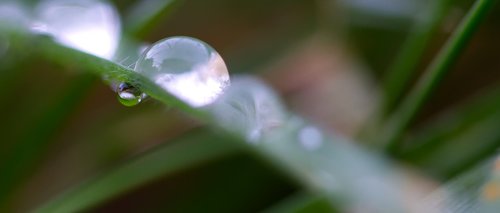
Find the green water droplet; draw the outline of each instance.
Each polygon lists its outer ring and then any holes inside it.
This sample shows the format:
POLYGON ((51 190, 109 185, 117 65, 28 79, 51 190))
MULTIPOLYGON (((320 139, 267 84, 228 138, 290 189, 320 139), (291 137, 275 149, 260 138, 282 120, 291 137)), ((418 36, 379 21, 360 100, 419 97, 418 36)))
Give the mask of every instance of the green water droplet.
POLYGON ((213 116, 215 121, 223 128, 241 135, 245 135, 248 142, 255 143, 274 129, 282 126, 285 122, 287 116, 287 112, 277 94, 268 86, 259 79, 251 77, 235 77, 232 81, 232 85, 208 108, 213 116))
POLYGON ((118 97, 119 102, 125 106, 129 107, 134 106, 140 103, 140 102, 147 96, 138 89, 126 83, 121 83, 118 87, 118 97))

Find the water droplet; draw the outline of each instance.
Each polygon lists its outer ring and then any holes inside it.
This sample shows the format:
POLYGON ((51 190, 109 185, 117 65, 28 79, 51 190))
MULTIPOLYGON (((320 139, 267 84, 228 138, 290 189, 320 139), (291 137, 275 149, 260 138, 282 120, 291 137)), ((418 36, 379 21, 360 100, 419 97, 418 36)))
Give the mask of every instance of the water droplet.
POLYGON ((227 68, 221 56, 211 47, 207 44, 197 39, 186 37, 171 37, 159 41, 154 44, 143 53, 136 64, 135 71, 142 74, 153 81, 167 91, 190 105, 194 107, 198 107, 207 105, 213 102, 223 91, 229 84, 229 76, 227 68))
POLYGON ((300 144, 307 150, 312 151, 316 150, 321 147, 321 146, 323 142, 323 137, 320 131, 316 128, 311 126, 308 126, 301 129, 298 136, 300 144))
POLYGON ((92 0, 83 1, 67 0, 46 0, 39 4, 37 8, 37 18, 32 24, 32 30, 38 33, 47 34, 53 36, 55 40, 63 45, 107 59, 111 59, 114 55, 120 39, 120 20, 118 14, 113 6, 105 2, 92 0))
POLYGON ((138 104, 146 97, 145 93, 142 93, 138 88, 134 87, 127 83, 120 83, 117 89, 119 102, 125 106, 129 107, 134 106, 138 104))
POLYGON ((275 128, 281 126, 286 118, 286 112, 277 95, 267 86, 258 79, 250 77, 240 77, 232 80, 232 84, 217 101, 212 104, 209 109, 217 122, 221 127, 237 134, 244 135, 248 141, 254 143, 260 140, 268 132, 275 128))

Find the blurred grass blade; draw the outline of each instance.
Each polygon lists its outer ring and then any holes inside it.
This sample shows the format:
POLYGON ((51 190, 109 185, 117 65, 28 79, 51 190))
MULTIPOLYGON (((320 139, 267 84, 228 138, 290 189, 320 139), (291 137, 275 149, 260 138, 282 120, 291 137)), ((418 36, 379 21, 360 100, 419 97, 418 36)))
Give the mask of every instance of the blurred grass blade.
POLYGON ((9 155, 5 157, 5 161, 1 165, 2 174, 0 177, 0 203, 8 203, 4 201, 9 198, 13 190, 26 175, 45 151, 51 139, 60 127, 61 128, 69 115, 78 107, 88 93, 88 89, 95 81, 95 76, 84 74, 71 82, 63 92, 57 102, 50 107, 43 113, 41 118, 33 123, 33 126, 24 132, 24 137, 15 143, 13 148, 9 151, 9 155))
POLYGON ((40 38, 40 46, 43 56, 67 65, 78 63, 88 70, 100 75, 105 75, 118 80, 128 82, 136 86, 153 98, 167 105, 173 105, 199 120, 210 123, 214 128, 218 127, 248 148, 289 174, 306 187, 324 195, 333 203, 337 204, 342 209, 351 209, 361 205, 367 208, 382 210, 386 212, 400 212, 406 208, 401 200, 401 194, 410 193, 404 191, 403 182, 401 178, 388 162, 358 147, 344 138, 334 134, 326 134, 315 128, 300 118, 291 115, 285 110, 274 106, 280 104, 280 100, 275 98, 270 89, 260 84, 244 87, 232 80, 232 86, 223 95, 229 99, 220 98, 209 107, 202 110, 194 108, 174 97, 147 78, 133 71, 109 61, 102 59, 68 48, 59 45, 48 39, 40 38), (312 136, 315 141, 309 142, 302 138, 312 136), (226 107, 218 108, 219 104, 226 107), (248 93, 239 95, 239 92, 248 93), (385 196, 379 196, 381 192, 385 196))
POLYGON ((458 58, 460 54, 464 49, 488 11, 492 7, 494 0, 477 0, 454 32, 444 46, 432 63, 425 72, 424 75, 410 93, 408 97, 404 99, 401 105, 398 109, 388 120, 386 132, 388 133, 383 135, 383 140, 387 146, 387 150, 391 153, 397 152, 400 144, 402 135, 427 99, 429 98, 441 80, 453 64, 458 58))
POLYGON ((500 112, 500 87, 488 89, 483 92, 479 92, 479 96, 468 101, 462 106, 444 113, 438 118, 433 121, 427 123, 424 128, 417 133, 415 138, 408 142, 408 146, 400 154, 399 156, 409 160, 418 158, 422 158, 422 156, 445 143, 455 136, 459 135, 468 129, 476 125, 499 112, 500 112))
POLYGON ((409 145, 399 156, 409 162, 416 164, 426 170, 430 173, 442 178, 449 178, 456 175, 493 154, 500 145, 500 134, 497 130, 500 123, 500 87, 497 87, 482 95, 470 101, 465 105, 445 114, 435 121, 427 125, 427 127, 416 134, 415 138, 408 142, 409 145), (441 159, 449 159, 444 161, 441 159))
POLYGON ((492 168, 492 160, 486 160, 477 165, 463 174, 447 182, 429 195, 420 203, 424 208, 422 209, 432 210, 432 212, 449 212, 458 213, 481 212, 483 211, 478 211, 480 197, 482 193, 481 190, 482 186, 487 180, 491 174, 492 168))
POLYGON ((478 212, 487 213, 494 213, 499 211, 500 205, 500 156, 497 154, 495 161, 490 164, 494 164, 490 168, 490 173, 485 183, 480 189, 481 193, 478 197, 478 212))
POLYGON ((429 153, 420 155, 411 160, 412 162, 425 170, 432 175, 446 179, 453 177, 473 166, 485 159, 494 154, 500 145, 500 132, 497 130, 500 125, 500 112, 499 112, 456 136, 449 139, 447 143, 433 148, 429 153))
POLYGON ((338 211, 333 209, 326 198, 313 195, 303 192, 298 192, 282 201, 263 211, 263 213, 280 213, 284 212, 305 213, 309 212, 322 213, 333 213, 338 211))
POLYGON ((408 37, 404 43, 395 60, 388 70, 384 80, 384 91, 385 89, 384 101, 381 109, 383 116, 388 115, 407 88, 409 81, 413 76, 416 70, 416 68, 426 48, 428 43, 437 30, 441 21, 447 13, 446 13, 451 6, 452 0, 438 0, 436 1, 431 1, 426 9, 416 22, 408 37))
POLYGON ((169 14, 179 4, 184 0, 137 0, 135 5, 131 6, 125 17, 125 31, 132 35, 133 37, 137 38, 141 38, 145 36, 160 20, 169 14))
POLYGON ((153 180, 185 170, 192 168, 208 161, 212 161, 236 153, 238 147, 227 142, 220 142, 224 140, 213 133, 205 131, 203 132, 195 132, 177 140, 139 156, 134 159, 76 187, 59 196, 55 199, 47 203, 34 212, 48 212, 52 213, 65 212, 81 212, 96 205, 153 180))
POLYGON ((412 208, 404 205, 401 199, 401 195, 407 193, 400 187, 403 183, 399 176, 389 163, 378 157, 361 149, 346 139, 336 134, 327 134, 297 116, 289 113, 282 105, 274 91, 255 78, 233 76, 231 85, 216 102, 207 107, 211 116, 211 123, 240 138, 249 149, 253 150, 269 161, 277 165, 306 188, 323 195, 336 207, 345 211, 350 211, 359 206, 377 211, 392 212, 400 212, 412 208), (378 195, 384 192, 384 196, 378 195))

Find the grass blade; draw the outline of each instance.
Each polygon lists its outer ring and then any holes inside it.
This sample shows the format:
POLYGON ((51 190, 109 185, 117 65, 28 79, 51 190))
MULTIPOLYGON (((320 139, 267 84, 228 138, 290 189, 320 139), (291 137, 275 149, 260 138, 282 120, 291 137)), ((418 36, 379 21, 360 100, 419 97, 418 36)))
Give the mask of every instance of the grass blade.
POLYGON ((423 77, 422 77, 406 99, 402 103, 396 112, 392 115, 387 124, 386 134, 383 139, 386 144, 389 153, 393 153, 397 152, 401 141, 400 140, 403 134, 419 110, 431 94, 441 80, 459 56, 485 16, 488 10, 492 7, 494 0, 477 0, 473 6, 449 39, 438 55, 426 71, 423 77))
POLYGON ((497 149, 500 145, 500 135, 496 129, 500 124, 500 88, 498 87, 470 101, 465 105, 443 115, 436 121, 431 122, 412 139, 408 143, 408 147, 400 153, 399 157, 407 161, 420 167, 425 171, 437 177, 444 179, 448 179, 460 174, 472 166, 494 154, 497 149), (441 159, 447 159, 445 162, 441 159))
POLYGON ((441 146, 448 144, 453 137, 459 135, 464 132, 500 112, 500 87, 489 90, 486 94, 481 93, 482 95, 469 101, 463 106, 448 112, 444 114, 434 121, 428 123, 424 129, 417 133, 415 138, 408 142, 408 146, 401 152, 400 157, 411 161, 417 159, 426 158, 424 155, 431 152, 441 146))
POLYGON ((79 64, 86 70, 122 81, 129 82, 139 88, 150 96, 167 105, 173 105, 199 120, 207 122, 227 134, 234 136, 235 140, 265 159, 270 163, 276 165, 304 186, 318 193, 323 194, 333 203, 337 204, 342 209, 350 209, 360 205, 388 212, 400 212, 407 207, 401 202, 399 194, 409 193, 403 191, 401 178, 389 163, 379 157, 361 149, 341 136, 333 134, 325 134, 300 118, 289 114, 286 110, 279 108, 274 115, 274 104, 281 102, 272 93, 271 89, 265 87, 262 83, 248 87, 244 87, 234 81, 229 89, 223 95, 228 95, 229 99, 219 98, 217 102, 229 108, 220 108, 215 103, 204 109, 195 109, 171 95, 149 79, 133 71, 109 61, 61 46, 48 39, 40 38, 39 47, 44 56, 66 65, 79 64), (316 139, 313 143, 301 141, 299 134, 313 134, 316 139), (273 119, 277 114, 281 114, 284 120, 279 120, 277 124, 273 119), (222 113, 225 117, 219 118, 214 109, 222 113), (265 130, 265 134, 261 134, 253 130, 265 130), (366 181, 374 184, 367 188, 366 181), (237 95, 239 92, 250 93, 237 95), (319 145, 322 149, 314 149, 319 145), (378 196, 383 192, 385 196, 378 196), (344 164, 349 161, 349 165, 344 164))
POLYGON ((136 38, 140 38, 145 36, 160 20, 166 16, 177 6, 183 1, 181 0, 138 0, 135 5, 131 6, 125 18, 125 31, 131 35, 136 38))
POLYGON ((435 33, 441 21, 449 8, 452 1, 448 0, 439 0, 430 3, 427 9, 422 16, 422 20, 418 20, 409 35, 398 54, 397 57, 387 72, 384 82, 385 97, 382 107, 382 112, 385 116, 393 109, 399 99, 407 88, 407 84, 413 75, 430 39, 435 33))
POLYGON ((498 131, 498 127, 500 124, 500 113, 497 113, 479 124, 472 127, 458 136, 449 140, 449 142, 441 146, 437 147, 427 154, 415 159, 413 162, 423 168, 429 173, 437 177, 448 179, 457 175, 487 158, 496 153, 497 148, 500 147, 500 134, 498 131))
POLYGON ((84 74, 73 81, 58 99, 59 101, 53 105, 43 113, 42 117, 34 123, 32 127, 25 132, 24 137, 19 140, 10 151, 10 155, 6 157, 1 169, 2 173, 0 177, 0 203, 8 203, 4 201, 8 199, 11 192, 19 183, 25 175, 34 165, 45 150, 51 138, 63 124, 69 116, 82 101, 88 92, 88 88, 95 82, 95 76, 84 74))
POLYGON ((220 138, 212 133, 206 132, 197 132, 172 143, 151 151, 109 171, 63 194, 34 211, 37 212, 80 212, 94 206, 118 195, 155 179, 197 166, 208 161, 212 161, 235 153, 238 149, 230 143, 223 143, 220 138))
POLYGON ((311 195, 303 192, 299 192, 274 205, 268 209, 264 210, 263 213, 275 213, 286 212, 305 213, 310 212, 323 213, 329 213, 338 212, 332 208, 326 198, 311 195))

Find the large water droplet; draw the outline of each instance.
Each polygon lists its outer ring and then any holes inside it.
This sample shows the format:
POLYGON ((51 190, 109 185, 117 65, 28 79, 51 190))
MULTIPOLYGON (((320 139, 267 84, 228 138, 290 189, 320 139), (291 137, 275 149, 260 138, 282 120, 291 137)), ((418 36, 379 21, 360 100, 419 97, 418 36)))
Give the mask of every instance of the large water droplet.
POLYGON ((137 105, 138 104, 146 97, 145 93, 142 93, 138 88, 134 87, 127 83, 120 83, 117 89, 119 102, 125 106, 129 106, 128 107, 137 105))
POLYGON ((229 84, 229 76, 227 68, 221 56, 211 47, 207 44, 197 39, 186 37, 170 37, 157 42, 145 51, 139 59, 136 64, 135 70, 145 76, 170 93, 194 107, 200 107, 212 103, 223 91, 229 84))
POLYGON ((232 80, 232 84, 216 102, 210 106, 211 113, 219 125, 225 129, 240 135, 244 135, 249 142, 257 142, 268 132, 282 125, 283 124, 287 114, 277 95, 267 86, 258 79, 250 77, 240 77, 232 80))
POLYGON ((32 29, 37 32, 51 35, 58 42, 66 46, 107 59, 111 59, 114 55, 120 39, 120 20, 118 14, 112 5, 106 3, 101 1, 89 0, 85 1, 67 0, 46 0, 39 4, 37 8, 37 19, 33 24, 32 29))

